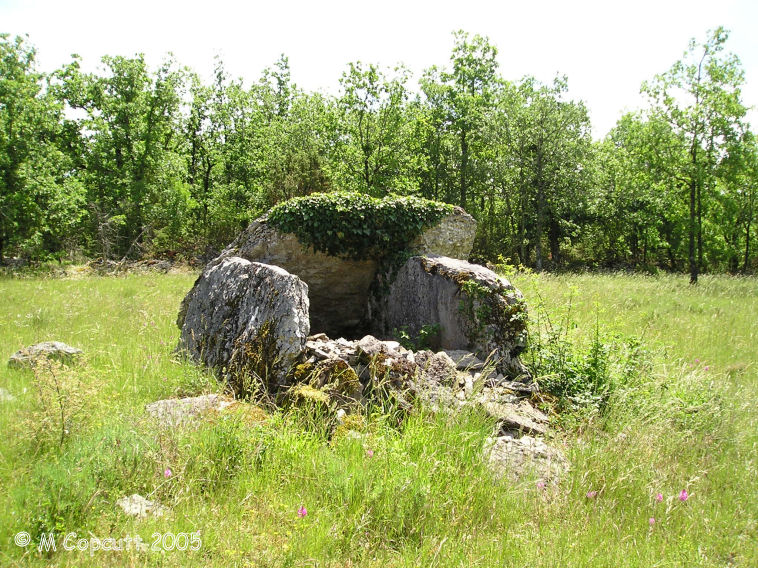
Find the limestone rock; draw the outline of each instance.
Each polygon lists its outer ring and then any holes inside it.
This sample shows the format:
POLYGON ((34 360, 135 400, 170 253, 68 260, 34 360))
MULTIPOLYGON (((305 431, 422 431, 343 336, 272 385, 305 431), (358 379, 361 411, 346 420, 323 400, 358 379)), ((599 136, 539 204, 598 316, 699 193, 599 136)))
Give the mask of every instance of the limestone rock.
POLYGON ((445 352, 456 365, 457 369, 462 370, 478 371, 484 368, 485 362, 469 351, 461 350, 446 350, 445 352))
POLYGON ((433 353, 432 351, 421 351, 416 353, 414 358, 421 374, 421 380, 428 384, 432 383, 444 386, 452 386, 458 377, 455 363, 446 352, 433 353))
POLYGON ((365 335, 357 344, 359 356, 363 356, 367 360, 375 357, 380 354, 383 354, 391 358, 399 359, 401 356, 398 350, 399 346, 398 342, 382 341, 371 335, 365 335))
MULTIPOLYGON (((311 329, 328 334, 332 337, 358 335, 365 323, 369 292, 376 275, 378 265, 377 258, 354 260, 323 253, 302 245, 295 234, 280 232, 268 222, 268 218, 264 215, 251 223, 206 269, 232 256, 280 267, 292 274, 296 275, 308 285, 311 329)), ((416 254, 436 254, 466 259, 471 252, 476 228, 476 221, 461 209, 457 207, 454 212, 440 220, 436 225, 426 230, 409 245, 416 254)))
POLYGON ((569 470, 569 462, 559 449, 548 444, 542 439, 530 436, 517 437, 511 434, 489 439, 487 450, 490 467, 499 475, 507 475, 516 480, 530 473, 545 481, 555 482, 569 470))
POLYGON ((8 362, 8 366, 18 368, 30 367, 38 360, 43 359, 56 360, 65 363, 69 363, 82 355, 82 350, 70 346, 64 343, 57 341, 47 341, 27 347, 18 351, 11 356, 8 362))
POLYGON ((184 301, 179 349, 187 351, 193 359, 213 368, 224 370, 237 388, 254 373, 265 380, 278 384, 283 380, 286 373, 303 352, 309 331, 308 306, 308 288, 300 279, 279 267, 256 263, 237 257, 228 257, 204 271, 184 301))
POLYGON ((307 284, 310 304, 310 325, 313 330, 326 332, 331 336, 350 335, 361 325, 365 316, 366 299, 378 265, 374 259, 356 261, 326 254, 303 246, 293 233, 282 233, 268 223, 267 217, 263 216, 252 222, 211 264, 231 256, 236 256, 252 261, 278 266, 297 276, 307 284))
POLYGON ((503 433, 511 431, 543 435, 547 433, 549 418, 525 400, 520 400, 516 403, 517 397, 504 390, 490 389, 484 389, 475 399, 476 404, 480 405, 488 414, 497 419, 503 433))
POLYGON ((167 508, 153 501, 151 501, 137 494, 119 499, 116 503, 127 515, 136 517, 142 519, 148 516, 161 517, 168 512, 167 508))
POLYGON ((370 307, 370 316, 379 335, 386 334, 395 329, 407 329, 411 335, 418 335, 424 326, 440 325, 439 339, 442 348, 448 350, 465 350, 473 353, 481 360, 492 358, 497 371, 514 379, 529 381, 530 374, 517 357, 526 346, 526 309, 521 293, 506 280, 484 267, 461 260, 438 256, 422 257, 412 257, 399 269, 387 292, 373 296, 370 307))
POLYGON ((0 387, 0 402, 12 402, 16 400, 16 399, 17 398, 4 388, 0 387))
POLYGON ((159 425, 163 427, 175 427, 192 423, 197 421, 209 412, 220 412, 234 405, 235 401, 228 397, 216 394, 210 394, 194 397, 167 399, 157 401, 146 405, 146 412, 157 420, 159 425))
POLYGON ((477 224, 474 218, 467 213, 460 207, 456 207, 452 214, 445 217, 438 223, 425 231, 411 242, 408 248, 413 253, 419 255, 436 255, 467 260, 473 247, 477 224))

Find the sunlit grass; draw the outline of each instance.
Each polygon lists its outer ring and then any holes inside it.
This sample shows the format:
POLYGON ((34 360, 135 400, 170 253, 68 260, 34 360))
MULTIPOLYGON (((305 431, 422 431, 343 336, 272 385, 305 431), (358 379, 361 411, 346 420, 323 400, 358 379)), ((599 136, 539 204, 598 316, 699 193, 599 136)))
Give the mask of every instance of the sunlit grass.
POLYGON ((161 398, 221 390, 211 375, 174 357, 178 335, 175 320, 179 302, 193 282, 193 274, 169 274, 67 279, 0 279, 0 341, 5 359, 18 348, 43 340, 60 340, 85 350, 85 361, 71 371, 86 395, 81 411, 72 416, 64 443, 37 435, 28 421, 42 417, 34 392, 45 377, 0 366, 0 385, 18 398, 0 405, 0 530, 0 564, 14 566, 384 566, 758 566, 757 377, 758 282, 752 278, 703 277, 699 286, 690 288, 685 277, 605 275, 556 276, 516 274, 513 279, 527 297, 533 320, 565 326, 568 339, 577 349, 592 342, 597 326, 605 333, 640 337, 644 371, 615 390, 606 412, 557 422, 555 443, 564 446, 574 467, 558 487, 537 488, 534 478, 517 482, 492 477, 481 454, 492 423, 473 412, 453 418, 419 413, 399 426, 385 417, 369 414, 361 435, 331 438, 305 414, 274 412, 263 423, 232 412, 191 430, 159 431, 144 413, 145 404, 161 398), (153 533, 201 532, 202 546, 198 552, 59 552, 47 555, 14 546, 13 536, 23 529, 33 534, 48 530, 118 538, 139 533, 149 544, 153 533), (115 508, 116 499, 134 492, 157 500, 173 509, 168 517, 138 521, 126 517, 115 508), (686 503, 678 499, 682 488, 691 494, 686 503))

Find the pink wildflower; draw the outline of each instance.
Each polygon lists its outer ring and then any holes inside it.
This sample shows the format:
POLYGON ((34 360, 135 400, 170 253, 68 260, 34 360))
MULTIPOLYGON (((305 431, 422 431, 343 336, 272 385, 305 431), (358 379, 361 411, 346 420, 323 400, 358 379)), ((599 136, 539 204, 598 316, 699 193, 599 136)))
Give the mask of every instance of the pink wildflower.
POLYGON ((304 506, 300 506, 297 512, 298 517, 305 517, 307 514, 307 510, 304 506))
POLYGON ((371 449, 367 449, 366 452, 367 457, 372 458, 374 455, 374 451, 371 449))
POLYGON ((546 486, 545 482, 543 481, 539 481, 536 485, 539 490, 544 490, 546 486))
POLYGON ((688 500, 689 496, 689 495, 686 489, 684 489, 680 492, 679 496, 679 500, 683 502, 688 500))
POLYGON ((598 492, 596 490, 592 490, 587 492, 586 497, 589 499, 593 499, 597 496, 598 492))
POLYGON ((170 468, 166 468, 164 471, 164 477, 166 478, 170 478, 172 475, 172 471, 170 468))
POLYGON ((658 493, 657 493, 655 497, 655 501, 660 503, 661 502, 663 501, 663 496, 660 492, 658 493))
POLYGON ((656 519, 654 517, 650 517, 649 520, 649 524, 651 527, 655 525, 656 519))

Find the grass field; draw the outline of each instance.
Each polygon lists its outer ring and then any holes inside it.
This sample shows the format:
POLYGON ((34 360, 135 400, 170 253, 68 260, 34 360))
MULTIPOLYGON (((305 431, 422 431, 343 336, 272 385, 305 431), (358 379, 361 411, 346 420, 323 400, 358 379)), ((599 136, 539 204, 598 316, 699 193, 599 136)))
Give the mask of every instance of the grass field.
POLYGON ((253 411, 225 414, 195 430, 159 431, 145 416, 144 405, 160 398, 217 391, 221 388, 209 374, 175 358, 177 308, 195 276, 187 274, 109 276, 0 278, 0 358, 35 342, 56 339, 84 349, 84 363, 72 368, 22 372, 0 365, 0 385, 17 399, 0 403, 0 564, 4 566, 541 566, 758 566, 758 279, 704 276, 695 288, 682 276, 575 275, 559 276, 515 274, 512 278, 530 303, 533 339, 560 338, 554 349, 541 352, 565 361, 586 361, 594 346, 603 345, 613 384, 603 407, 578 404, 555 416, 555 441, 569 455, 573 470, 556 486, 538 487, 533 478, 516 483, 492 478, 481 452, 493 424, 475 413, 451 417, 418 412, 398 427, 389 417, 368 411, 363 435, 330 437, 311 415, 278 412, 261 422, 253 411), (192 548, 192 534, 202 542, 196 551, 67 551, 37 552, 36 542, 49 530, 90 540, 139 536, 149 545, 163 537, 160 548, 192 548), (118 498, 137 492, 171 508, 170 515, 138 521, 124 516, 114 505, 118 498), (33 544, 19 548, 13 539, 19 531, 29 532, 33 544))

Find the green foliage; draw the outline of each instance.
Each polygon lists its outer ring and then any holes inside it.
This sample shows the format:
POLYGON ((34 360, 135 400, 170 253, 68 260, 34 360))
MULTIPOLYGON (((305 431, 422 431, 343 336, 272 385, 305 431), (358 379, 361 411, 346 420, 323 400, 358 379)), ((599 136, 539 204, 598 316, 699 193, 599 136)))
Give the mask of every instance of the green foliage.
POLYGON ((671 125, 676 137, 674 155, 679 154, 679 159, 669 165, 670 173, 676 176, 686 191, 689 216, 687 227, 688 241, 688 266, 692 283, 696 283, 704 260, 703 241, 703 210, 716 183, 719 162, 731 142, 739 138, 743 120, 747 110, 740 100, 740 88, 744 81, 744 74, 737 56, 722 53, 729 34, 722 26, 709 32, 706 42, 701 44, 692 39, 682 60, 676 62, 667 73, 656 76, 654 81, 644 83, 642 89, 654 103, 653 113, 658 113, 671 125))
MULTIPOLYGON (((745 119, 745 106, 740 96, 745 74, 737 57, 726 52, 728 32, 718 27, 701 43, 692 41, 684 58, 643 86, 652 108, 623 116, 603 140, 591 141, 588 108, 571 97, 566 76, 543 84, 532 77, 507 78, 498 67, 496 46, 485 36, 454 32, 448 63, 423 71, 418 94, 409 89, 410 69, 354 62, 344 71, 337 96, 301 91, 294 82, 284 54, 250 83, 231 78, 218 58, 210 83, 170 59, 151 69, 143 55, 102 57, 100 69, 87 73, 79 56, 49 75, 36 71, 36 51, 26 39, 0 35, 0 254, 32 260, 72 260, 83 255, 114 259, 129 257, 207 258, 228 244, 255 216, 294 197, 333 191, 356 191, 380 198, 391 191, 463 206, 478 222, 473 258, 493 261, 501 255, 540 271, 575 267, 683 271, 711 270, 749 273, 757 269, 758 218, 755 136, 745 119)), ((341 252, 343 248, 326 234, 317 243, 341 252)), ((357 240, 348 247, 347 254, 356 253, 357 240)))
POLYGON ((335 192, 328 194, 320 194, 292 199, 276 206, 268 214, 269 222, 281 231, 296 234, 301 243, 328 254, 356 259, 381 258, 386 254, 405 249, 410 242, 426 228, 432 226, 454 209, 450 205, 414 197, 391 196, 379 199, 357 193, 335 192))
POLYGON ((614 393, 637 378, 643 363, 639 354, 640 342, 636 337, 625 338, 601 333, 598 323, 588 346, 584 347, 572 344, 567 338, 566 331, 560 327, 547 324, 541 329, 533 330, 530 336, 530 344, 526 361, 534 373, 542 391, 557 398, 556 410, 563 414, 573 412, 585 413, 593 411, 604 414, 614 393))
POLYGON ((398 329, 394 329, 391 334, 404 348, 414 351, 429 349, 436 349, 439 345, 441 332, 442 330, 440 324, 427 324, 422 326, 415 337, 411 335, 406 327, 402 327, 398 329))

